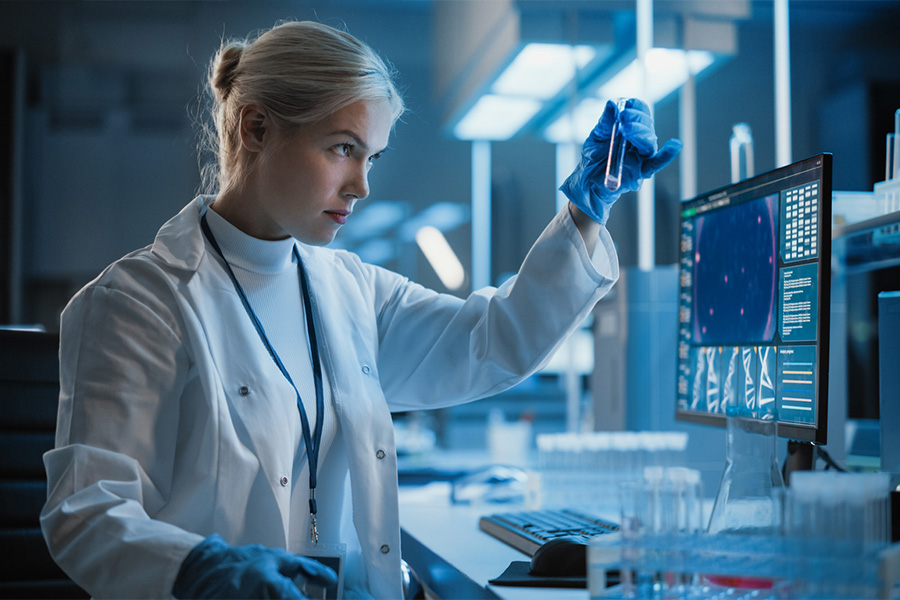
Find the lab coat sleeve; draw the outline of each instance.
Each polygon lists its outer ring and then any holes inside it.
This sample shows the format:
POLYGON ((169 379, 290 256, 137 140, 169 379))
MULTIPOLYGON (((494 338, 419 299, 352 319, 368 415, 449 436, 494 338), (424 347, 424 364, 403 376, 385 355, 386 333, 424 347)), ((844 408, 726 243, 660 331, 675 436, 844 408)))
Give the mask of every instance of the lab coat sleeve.
POLYGON ((498 288, 491 287, 475 291, 465 300, 444 294, 436 294, 414 284, 397 284, 377 303, 380 342, 378 363, 382 385, 392 410, 441 407, 485 397, 507 389, 537 370, 570 333, 582 324, 598 300, 609 290, 618 278, 618 261, 612 241, 606 229, 602 227, 593 255, 589 256, 583 240, 567 209, 562 209, 554 218, 530 250, 517 274, 498 288))
POLYGON ((171 483, 176 444, 180 391, 189 372, 189 361, 174 320, 149 293, 140 298, 100 285, 91 285, 77 295, 64 312, 61 320, 60 373, 60 402, 55 449, 45 455, 48 484, 48 499, 41 516, 41 525, 52 556, 65 572, 94 597, 169 597, 182 560, 203 537, 152 517, 165 505, 171 483))

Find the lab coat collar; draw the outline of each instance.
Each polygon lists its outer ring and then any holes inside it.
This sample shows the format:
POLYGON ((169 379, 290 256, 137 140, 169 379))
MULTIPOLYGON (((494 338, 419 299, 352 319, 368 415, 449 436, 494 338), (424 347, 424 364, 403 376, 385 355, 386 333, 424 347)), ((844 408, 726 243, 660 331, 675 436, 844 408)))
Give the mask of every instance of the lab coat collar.
POLYGON ((214 200, 215 196, 198 196, 187 205, 177 214, 164 224, 157 234, 152 247, 152 253, 170 266, 191 271, 196 271, 205 252, 203 240, 200 228, 200 215, 214 200))
MULTIPOLYGON (((190 271, 197 271, 206 249, 200 226, 200 216, 216 198, 211 195, 202 195, 195 198, 178 213, 161 227, 152 245, 152 253, 169 266, 190 271)), ((322 261, 328 253, 317 252, 314 248, 295 240, 295 244, 306 264, 322 261)))

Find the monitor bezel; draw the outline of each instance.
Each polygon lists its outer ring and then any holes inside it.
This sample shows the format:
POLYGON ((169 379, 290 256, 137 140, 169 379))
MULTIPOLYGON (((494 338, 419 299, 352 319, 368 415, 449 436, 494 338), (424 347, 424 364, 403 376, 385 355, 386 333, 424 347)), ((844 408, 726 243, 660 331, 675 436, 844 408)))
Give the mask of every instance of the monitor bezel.
MULTIPOLYGON (((725 194, 730 196, 763 183, 817 168, 821 169, 818 231, 819 249, 818 265, 819 269, 818 298, 816 382, 817 388, 816 426, 807 426, 790 422, 778 421, 778 437, 823 445, 827 443, 830 340, 830 327, 832 208, 832 154, 822 153, 810 157, 704 193, 682 201, 682 205, 725 194)), ((721 427, 726 426, 726 416, 721 413, 713 414, 679 409, 677 392, 676 391, 675 420, 684 422, 721 427)), ((679 210, 679 233, 684 220, 683 211, 679 210)), ((676 367, 675 383, 677 391, 679 373, 676 367)), ((679 279, 682 270, 679 249, 679 279)))

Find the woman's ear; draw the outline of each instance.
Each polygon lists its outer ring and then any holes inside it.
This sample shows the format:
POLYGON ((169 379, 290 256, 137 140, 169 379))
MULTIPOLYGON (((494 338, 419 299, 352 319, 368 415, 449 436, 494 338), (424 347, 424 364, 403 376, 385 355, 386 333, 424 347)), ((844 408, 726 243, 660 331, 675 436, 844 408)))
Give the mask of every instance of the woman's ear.
POLYGON ((242 145, 248 150, 252 152, 261 152, 266 139, 266 134, 268 127, 268 118, 266 113, 259 105, 249 104, 242 108, 240 114, 240 123, 239 127, 242 145))

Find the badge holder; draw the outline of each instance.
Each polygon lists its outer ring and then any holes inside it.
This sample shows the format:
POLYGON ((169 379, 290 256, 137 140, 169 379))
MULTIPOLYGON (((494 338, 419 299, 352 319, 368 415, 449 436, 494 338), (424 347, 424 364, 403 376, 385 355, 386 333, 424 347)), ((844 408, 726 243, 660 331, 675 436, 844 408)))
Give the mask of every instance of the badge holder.
POLYGON ((320 543, 313 547, 305 547, 296 553, 315 560, 333 569, 337 575, 337 585, 324 587, 311 582, 307 582, 299 588, 303 595, 311 600, 336 600, 343 597, 344 567, 347 551, 346 544, 334 544, 320 543))

